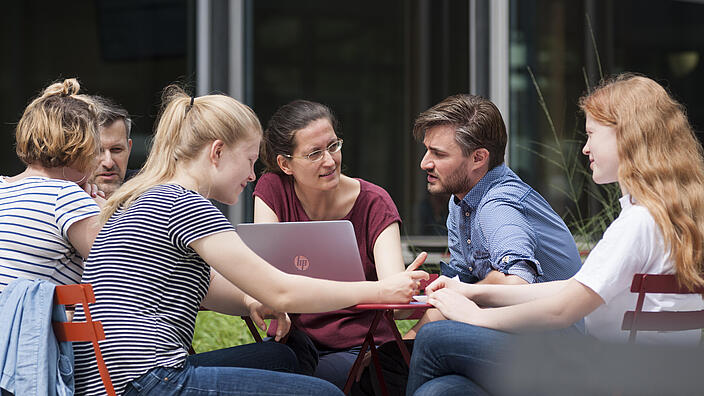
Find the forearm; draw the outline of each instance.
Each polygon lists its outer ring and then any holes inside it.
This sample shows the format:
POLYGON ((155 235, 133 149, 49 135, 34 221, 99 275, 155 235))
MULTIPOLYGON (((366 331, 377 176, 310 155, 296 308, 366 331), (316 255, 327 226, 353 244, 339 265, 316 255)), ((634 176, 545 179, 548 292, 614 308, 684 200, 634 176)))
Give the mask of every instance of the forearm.
POLYGON ((521 332, 558 329, 567 327, 580 318, 574 319, 565 312, 564 307, 557 306, 554 302, 544 298, 520 304, 494 308, 488 308, 482 309, 482 314, 469 318, 467 322, 478 326, 491 328, 508 332, 521 332))
POLYGON ((311 313, 332 311, 363 303, 378 303, 381 299, 377 282, 340 282, 317 279, 302 276, 283 274, 287 279, 276 285, 270 285, 278 291, 270 293, 276 294, 276 301, 271 306, 285 312, 298 313, 311 313))
POLYGON ((237 316, 249 315, 249 310, 247 306, 247 299, 252 299, 233 284, 219 274, 214 270, 210 269, 213 273, 208 291, 205 297, 201 303, 203 307, 213 311, 230 315, 237 316))
POLYGON ((495 284, 512 285, 516 285, 527 284, 528 282, 522 278, 516 275, 506 274, 502 272, 494 270, 491 270, 484 279, 480 280, 477 284, 495 284))
POLYGON ((569 280, 562 280, 560 281, 545 282, 530 284, 499 285, 493 284, 464 284, 462 292, 466 297, 471 299, 480 306, 489 307, 500 307, 519 304, 545 297, 557 294, 568 284, 569 280))
POLYGON ((377 238, 373 248, 374 260, 378 279, 382 279, 399 272, 403 272, 405 268, 401 249, 400 236, 400 231, 397 223, 393 223, 384 229, 377 238))
MULTIPOLYGON (((511 332, 516 332, 557 329, 568 327, 588 314, 604 303, 601 297, 590 289, 575 280, 561 281, 564 285, 557 292, 542 296, 535 294, 529 295, 533 299, 519 304, 494 308, 481 309, 466 316, 461 320, 476 325, 511 332)), ((534 288, 526 288, 544 291, 550 287, 534 288)))
MULTIPOLYGON (((260 296, 262 303, 282 312, 304 313, 330 311, 361 303, 365 294, 371 294, 374 287, 365 292, 363 285, 352 285, 357 287, 348 288, 337 284, 344 282, 331 282, 315 280, 307 277, 288 275, 291 279, 279 282, 274 281, 266 296, 260 296), (313 289, 328 295, 326 298, 315 298, 315 294, 305 292, 313 289), (318 283, 332 283, 321 285, 318 283)), ((204 307, 214 311, 231 315, 246 315, 250 313, 248 305, 255 300, 214 270, 214 275, 209 288, 208 293, 202 303, 204 307)), ((374 302, 375 298, 371 297, 366 302, 374 302)))

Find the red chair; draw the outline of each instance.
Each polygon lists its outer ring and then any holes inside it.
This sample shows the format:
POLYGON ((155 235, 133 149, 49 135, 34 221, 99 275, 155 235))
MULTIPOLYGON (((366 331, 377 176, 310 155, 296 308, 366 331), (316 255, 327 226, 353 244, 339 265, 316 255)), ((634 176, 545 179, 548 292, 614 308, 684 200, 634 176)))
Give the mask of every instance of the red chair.
POLYGON ((54 303, 64 305, 71 305, 82 304, 86 319, 84 322, 53 322, 53 328, 56 336, 59 341, 67 341, 71 342, 86 341, 92 342, 100 375, 107 394, 111 396, 116 395, 110 376, 104 361, 102 355, 98 341, 106 339, 101 322, 92 320, 88 304, 96 302, 91 284, 75 284, 73 285, 65 285, 55 286, 54 303))
POLYGON ((651 274, 634 274, 630 292, 638 293, 637 303, 634 311, 626 311, 624 315, 621 330, 630 330, 629 342, 634 342, 638 331, 678 331, 704 328, 704 310, 692 311, 663 311, 651 312, 642 310, 646 293, 687 294, 704 294, 704 287, 700 287, 690 290, 678 283, 675 275, 651 274))

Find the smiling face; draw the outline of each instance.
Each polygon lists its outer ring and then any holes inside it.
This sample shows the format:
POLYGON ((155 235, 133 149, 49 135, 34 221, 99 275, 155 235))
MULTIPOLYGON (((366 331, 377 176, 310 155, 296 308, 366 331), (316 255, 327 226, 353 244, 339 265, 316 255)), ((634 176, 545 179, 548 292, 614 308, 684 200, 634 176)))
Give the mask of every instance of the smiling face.
POLYGON ((256 177, 254 170, 254 165, 258 158, 259 153, 260 137, 256 137, 243 140, 232 147, 222 146, 219 150, 219 157, 215 167, 216 173, 208 197, 216 200, 225 204, 232 205, 238 201, 239 196, 249 182, 254 181, 256 177))
POLYGON ((423 142, 427 150, 419 166, 427 173, 427 190, 433 194, 448 193, 453 194, 459 199, 463 198, 481 178, 486 171, 482 172, 473 166, 472 157, 465 157, 455 139, 455 127, 448 125, 440 125, 427 129, 423 142))
POLYGON ((97 184, 100 190, 104 191, 107 198, 121 186, 124 180, 132 144, 131 139, 127 139, 127 130, 124 120, 118 119, 106 127, 100 127, 100 134, 101 146, 100 150, 99 163, 93 175, 91 182, 97 184))
POLYGON ((341 151, 332 154, 325 149, 338 140, 337 136, 329 120, 323 118, 311 122, 305 127, 295 133, 294 140, 293 158, 289 158, 279 155, 278 158, 281 169, 287 174, 292 175, 296 183, 302 186, 320 190, 331 190, 339 185, 340 177, 341 151), (303 157, 317 150, 323 150, 323 158, 315 162, 303 157))
POLYGON ((592 177, 595 183, 602 184, 612 183, 618 181, 618 171, 619 161, 616 131, 614 127, 609 126, 599 123, 588 112, 586 115, 586 125, 587 141, 584 146, 582 152, 589 157, 590 167, 593 173, 592 177))

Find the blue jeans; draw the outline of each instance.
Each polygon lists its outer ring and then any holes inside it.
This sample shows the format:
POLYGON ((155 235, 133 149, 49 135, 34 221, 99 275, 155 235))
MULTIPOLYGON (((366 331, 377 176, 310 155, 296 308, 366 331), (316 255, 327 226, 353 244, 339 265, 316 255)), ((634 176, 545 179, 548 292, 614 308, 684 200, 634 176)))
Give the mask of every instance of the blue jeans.
POLYGON ((504 357, 510 350, 511 334, 454 321, 444 320, 426 324, 420 330, 415 340, 406 391, 406 395, 482 395, 496 393, 500 381, 498 377, 504 357))
POLYGON ((173 368, 157 367, 127 385, 124 395, 287 395, 293 394, 302 395, 329 395, 342 394, 334 385, 322 380, 293 373, 298 371, 298 362, 292 350, 284 345, 276 343, 260 343, 245 345, 193 355, 187 358, 183 368, 173 368))

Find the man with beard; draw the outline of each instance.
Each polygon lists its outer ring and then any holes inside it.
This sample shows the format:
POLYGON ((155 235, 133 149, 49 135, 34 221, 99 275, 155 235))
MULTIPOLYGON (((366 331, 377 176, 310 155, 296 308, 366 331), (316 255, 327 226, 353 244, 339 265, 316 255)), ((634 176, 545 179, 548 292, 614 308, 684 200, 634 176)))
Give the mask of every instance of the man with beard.
MULTIPOLYGON (((427 173, 427 189, 432 194, 451 194, 447 221, 448 245, 451 257, 448 263, 441 263, 442 274, 469 283, 520 284, 567 279, 573 276, 581 266, 581 260, 574 240, 564 222, 541 195, 524 182, 503 163, 507 140, 506 127, 499 111, 491 101, 475 95, 462 94, 449 97, 419 115, 414 124, 414 136, 423 142, 427 150, 419 166, 427 173)), ((389 342, 378 348, 384 379, 391 394, 404 394, 408 370, 395 342, 389 342)), ((446 319, 435 309, 430 309, 404 337, 408 348, 412 351, 412 339, 426 322, 446 319)), ((375 370, 368 367, 356 392, 373 395, 375 370)))
POLYGON ((89 96, 98 109, 98 120, 101 138, 101 145, 99 163, 93 175, 91 183, 95 184, 104 192, 107 200, 130 176, 137 172, 126 170, 133 142, 130 138, 131 120, 127 111, 108 98, 97 96, 89 96))
POLYGON ((581 267, 581 260, 573 238, 564 222, 541 195, 524 182, 503 163, 507 139, 506 128, 499 111, 491 101, 475 95, 456 95, 447 98, 418 116, 414 126, 414 136, 423 142, 427 150, 419 166, 427 173, 427 187, 430 194, 451 193, 447 222, 448 242, 451 258, 448 264, 442 263, 442 274, 451 277, 458 276, 462 281, 472 283, 516 284, 540 282, 570 278, 581 267))

